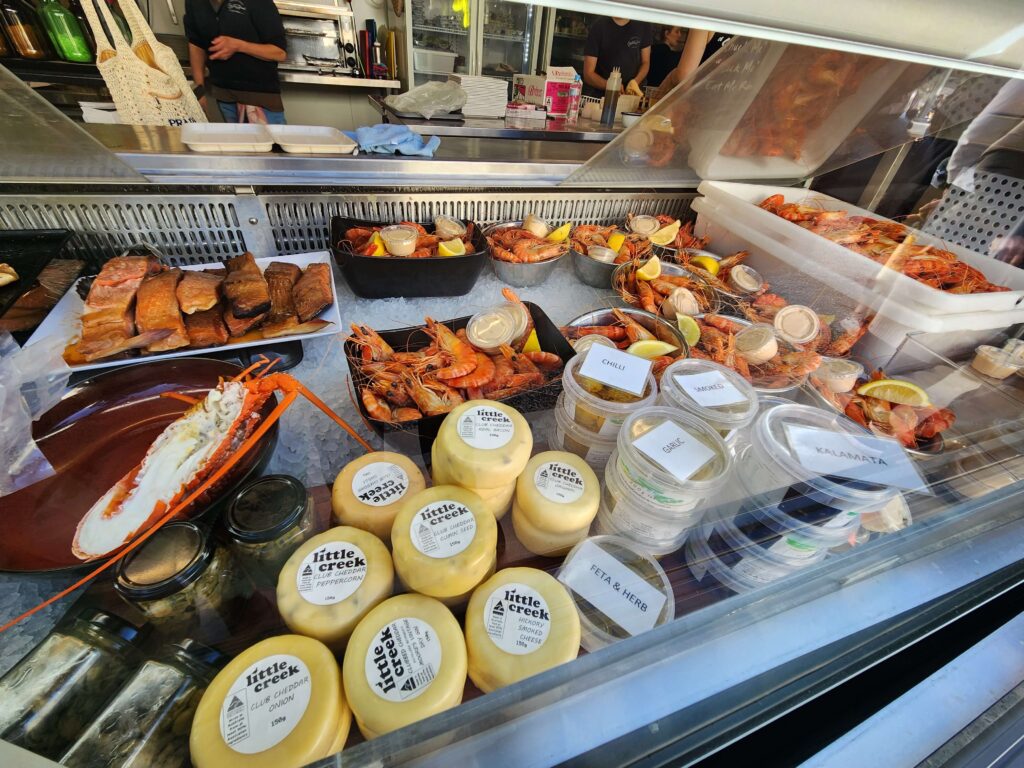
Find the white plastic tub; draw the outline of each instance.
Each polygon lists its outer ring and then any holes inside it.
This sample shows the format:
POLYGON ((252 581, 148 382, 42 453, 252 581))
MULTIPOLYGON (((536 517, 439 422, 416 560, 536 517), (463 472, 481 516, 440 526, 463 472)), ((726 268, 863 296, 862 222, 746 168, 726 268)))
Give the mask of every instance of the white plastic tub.
POLYGON ((733 431, 744 427, 753 421, 758 411, 758 396, 752 385, 736 371, 708 360, 690 358, 676 361, 663 371, 660 381, 659 405, 678 408, 707 423, 726 438, 733 431))
POLYGON ((352 154, 357 148, 357 143, 335 128, 324 126, 283 125, 268 125, 266 127, 275 142, 284 152, 300 154, 352 154))
POLYGON ((261 124, 201 123, 190 123, 182 126, 181 133, 182 142, 195 152, 271 152, 274 140, 266 126, 261 124))
POLYGON ((414 69, 418 72, 422 72, 439 74, 454 73, 457 53, 429 49, 413 48, 414 69))
POLYGON ((644 397, 627 402, 621 402, 605 400, 587 391, 576 379, 574 374, 581 366, 586 356, 584 352, 573 357, 566 366, 562 379, 563 389, 562 404, 565 412, 577 426, 596 435, 614 438, 618 433, 622 424, 631 413, 655 403, 658 395, 657 384, 652 372, 648 374, 644 397))
POLYGON ((580 427, 570 416, 564 405, 564 391, 559 397, 554 410, 554 423, 551 430, 550 441, 552 449, 570 452, 580 456, 590 466, 596 470, 603 470, 615 448, 615 436, 602 436, 580 427))

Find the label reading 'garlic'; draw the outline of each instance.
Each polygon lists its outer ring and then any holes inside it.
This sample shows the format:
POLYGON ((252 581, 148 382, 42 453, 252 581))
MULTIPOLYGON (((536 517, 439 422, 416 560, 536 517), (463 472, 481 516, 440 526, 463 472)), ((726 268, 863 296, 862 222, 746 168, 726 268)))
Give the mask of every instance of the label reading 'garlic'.
POLYGON ((354 594, 366 577, 367 563, 365 555, 360 548, 348 542, 329 542, 315 549, 302 560, 296 575, 296 586, 301 597, 308 602, 317 605, 328 605, 340 602, 354 594))
POLYGON ((434 629, 424 621, 411 617, 403 617, 395 620, 382 627, 375 636, 366 653, 364 671, 370 687, 378 697, 393 702, 402 702, 415 698, 426 690, 439 672, 442 658, 442 647, 434 629))
POLYGON ((533 479, 535 487, 542 496, 552 502, 567 504, 577 501, 584 494, 585 486, 583 478, 574 468, 562 462, 552 461, 541 464, 537 469, 533 479))
POLYGON ((405 470, 397 465, 389 462, 374 462, 360 469, 354 476, 352 482, 352 491, 357 499, 367 505, 378 507, 388 506, 402 499, 409 487, 409 477, 405 470))
POLYGON ((458 502, 450 500, 443 500, 423 506, 412 518, 409 531, 411 540, 415 548, 423 554, 433 558, 442 559, 459 554, 469 546, 476 534, 477 528, 476 521, 470 509, 458 502))
POLYGON ((484 627, 489 637, 501 650, 514 655, 526 655, 538 649, 546 640, 550 631, 551 619, 548 605, 541 594, 523 583, 508 583, 494 590, 487 600, 483 614, 484 627))
POLYGON ((300 722, 309 704, 311 693, 311 676, 303 660, 288 654, 274 654, 249 666, 236 678, 221 706, 220 731, 222 739, 233 750, 242 754, 255 754, 272 748, 288 736, 300 722))
POLYGON ((491 406, 474 406, 461 415, 456 426, 459 437, 470 447, 480 449, 496 449, 507 445, 511 440, 515 432, 515 425, 511 419, 500 410, 491 406))

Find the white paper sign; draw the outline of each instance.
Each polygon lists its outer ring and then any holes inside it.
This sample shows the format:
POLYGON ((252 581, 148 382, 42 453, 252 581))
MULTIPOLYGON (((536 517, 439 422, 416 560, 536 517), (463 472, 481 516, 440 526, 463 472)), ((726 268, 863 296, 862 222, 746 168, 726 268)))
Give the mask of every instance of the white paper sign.
POLYGON ((715 407, 729 405, 746 401, 747 397, 736 387, 719 371, 709 371, 704 373, 694 374, 678 374, 674 376, 676 383, 699 405, 703 407, 715 407))
POLYGON ((585 541, 576 552, 572 560, 559 574, 560 581, 598 609, 631 635, 637 635, 654 628, 666 600, 666 595, 651 585, 639 575, 592 541, 585 541))
POLYGON ((633 445, 645 455, 679 480, 684 481, 688 479, 714 457, 715 453, 703 443, 671 421, 665 422, 633 441, 633 445))
POLYGON ((789 424, 786 428, 787 438, 800 463, 807 469, 821 475, 836 475, 850 479, 909 490, 927 490, 927 485, 913 462, 895 439, 867 435, 863 436, 789 424))
POLYGON ((600 382, 608 386, 639 396, 643 396, 647 380, 653 362, 605 345, 592 345, 579 369, 580 375, 600 382))

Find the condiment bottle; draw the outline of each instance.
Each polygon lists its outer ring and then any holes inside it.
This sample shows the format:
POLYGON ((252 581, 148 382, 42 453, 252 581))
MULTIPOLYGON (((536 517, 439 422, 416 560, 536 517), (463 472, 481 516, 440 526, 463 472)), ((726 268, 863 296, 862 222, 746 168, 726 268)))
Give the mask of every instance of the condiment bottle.
POLYGON ((40 16, 54 46, 60 57, 70 62, 87 63, 92 61, 93 56, 86 38, 74 14, 56 0, 41 0, 38 7, 40 16))
POLYGON ((79 615, 71 623, 57 628, 0 679, 0 738, 51 759, 57 759, 131 673, 138 661, 137 649, 146 633, 118 616, 99 610, 88 610, 79 615))
POLYGON ((27 59, 38 60, 47 58, 48 48, 42 27, 35 9, 25 0, 1 0, 0 5, 0 20, 8 37, 11 41, 18 55, 27 59))
POLYGON ((622 88, 621 75, 620 71, 618 67, 614 67, 607 80, 602 113, 601 122, 604 125, 610 126, 614 124, 618 99, 622 88))
POLYGON ((188 737, 195 710, 207 686, 228 658, 224 655, 189 638, 169 647, 156 659, 145 662, 126 683, 59 761, 69 768, 91 768, 102 765, 106 768, 186 768, 190 765, 188 737))

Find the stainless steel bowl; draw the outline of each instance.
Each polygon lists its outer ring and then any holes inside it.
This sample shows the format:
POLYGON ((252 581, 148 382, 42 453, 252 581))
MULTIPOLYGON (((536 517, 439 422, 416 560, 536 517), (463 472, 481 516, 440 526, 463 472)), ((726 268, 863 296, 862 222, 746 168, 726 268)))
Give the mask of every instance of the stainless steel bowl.
POLYGON ((609 288, 611 276, 617 265, 613 263, 600 261, 572 248, 570 250, 574 270, 576 274, 583 283, 596 288, 609 288))
MULTIPOLYGON (((501 280, 514 287, 532 287, 543 283, 556 268, 561 260, 565 257, 565 253, 553 258, 541 262, 525 263, 508 262, 495 258, 492 252, 491 260, 495 273, 501 280)), ((482 230, 485 237, 501 229, 516 228, 522 228, 522 220, 491 225, 482 230)))
MULTIPOLYGON (((718 292, 713 288, 700 276, 677 264, 662 262, 661 267, 662 275, 685 276, 704 287, 703 294, 709 305, 709 312, 717 313, 721 306, 718 292)), ((615 266, 611 275, 610 286, 622 297, 621 284, 625 279, 625 274, 636 267, 631 261, 615 266)))
MULTIPOLYGON (((675 357, 689 357, 689 348, 684 338, 677 328, 665 319, 640 309, 628 307, 623 307, 618 310, 627 315, 655 335, 658 339, 677 346, 679 351, 668 356, 675 357)), ((618 324, 612 309, 606 308, 583 313, 569 322, 566 327, 584 327, 614 325, 618 324)))

